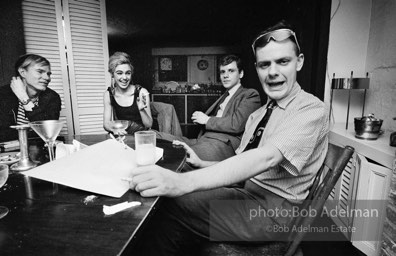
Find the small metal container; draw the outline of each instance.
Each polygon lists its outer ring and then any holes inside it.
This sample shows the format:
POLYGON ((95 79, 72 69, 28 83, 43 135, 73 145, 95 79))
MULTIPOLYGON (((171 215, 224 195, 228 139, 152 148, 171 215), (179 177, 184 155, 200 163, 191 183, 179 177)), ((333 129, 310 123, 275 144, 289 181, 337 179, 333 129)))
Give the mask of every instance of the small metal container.
POLYGON ((374 117, 374 114, 370 114, 369 116, 359 117, 354 118, 355 132, 355 137, 361 139, 371 140, 375 140, 380 136, 378 135, 382 134, 381 128, 383 121, 382 119, 378 119, 374 117))

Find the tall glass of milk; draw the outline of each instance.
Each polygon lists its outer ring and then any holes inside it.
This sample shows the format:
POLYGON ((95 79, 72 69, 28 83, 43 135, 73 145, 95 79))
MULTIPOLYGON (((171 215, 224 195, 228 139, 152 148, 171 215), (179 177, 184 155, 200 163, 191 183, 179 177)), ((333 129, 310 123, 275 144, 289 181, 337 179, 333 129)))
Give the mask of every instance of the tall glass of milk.
POLYGON ((154 131, 137 131, 139 132, 135 132, 135 143, 136 157, 136 161, 139 166, 150 165, 155 164, 155 157, 156 139, 156 135, 154 131))

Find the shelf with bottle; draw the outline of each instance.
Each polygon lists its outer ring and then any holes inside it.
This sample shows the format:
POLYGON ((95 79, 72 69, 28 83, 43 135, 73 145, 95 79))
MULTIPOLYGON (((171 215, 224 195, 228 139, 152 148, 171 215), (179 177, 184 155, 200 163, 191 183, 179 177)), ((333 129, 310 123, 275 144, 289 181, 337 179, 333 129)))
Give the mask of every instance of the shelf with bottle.
POLYGON ((215 95, 219 95, 223 94, 225 89, 224 88, 220 83, 220 85, 216 84, 203 84, 205 83, 197 84, 199 83, 192 84, 188 83, 186 84, 179 84, 176 86, 167 86, 167 84, 160 86, 154 86, 152 90, 153 95, 154 94, 196 94, 215 95))

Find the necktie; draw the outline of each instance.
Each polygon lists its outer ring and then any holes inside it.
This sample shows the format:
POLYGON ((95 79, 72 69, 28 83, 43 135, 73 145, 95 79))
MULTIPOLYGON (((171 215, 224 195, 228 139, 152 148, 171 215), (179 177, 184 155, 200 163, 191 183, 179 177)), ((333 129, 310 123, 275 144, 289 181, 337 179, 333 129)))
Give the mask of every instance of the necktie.
POLYGON ((253 148, 257 148, 258 145, 260 141, 264 130, 272 113, 273 110, 276 106, 277 105, 275 100, 272 100, 268 103, 266 112, 264 116, 257 126, 248 144, 244 150, 245 151, 249 150, 253 148))
POLYGON ((220 106, 228 96, 229 94, 229 93, 227 90, 221 97, 221 98, 218 103, 214 109, 211 114, 212 116, 216 116, 217 113, 220 108, 220 106))

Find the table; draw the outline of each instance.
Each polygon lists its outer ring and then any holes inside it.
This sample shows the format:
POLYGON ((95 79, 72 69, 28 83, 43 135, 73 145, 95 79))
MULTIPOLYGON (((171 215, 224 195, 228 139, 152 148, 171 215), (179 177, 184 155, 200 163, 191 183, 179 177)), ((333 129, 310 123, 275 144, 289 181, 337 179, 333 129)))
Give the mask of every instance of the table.
MULTIPOLYGON (((145 198, 133 191, 129 190, 120 198, 115 198, 99 195, 92 201, 87 200, 92 193, 71 188, 24 176, 20 173, 12 173, 7 182, 0 190, 0 204, 8 207, 10 211, 7 216, 0 220, 0 255, 117 255, 121 255, 127 252, 143 227, 152 214, 158 203, 158 198, 145 198), (135 207, 107 216, 102 212, 103 205, 113 205, 127 201, 142 201, 142 206, 135 207)), ((173 146, 170 142, 157 140, 157 146, 164 149, 164 157, 156 164, 175 171, 180 171, 184 164, 186 156, 183 148, 173 146)), ((90 145, 108 139, 107 135, 88 135, 75 138, 85 144, 90 145)), ((125 143, 133 147, 135 142, 128 136, 125 143)), ((66 138, 67 143, 71 138, 66 138)))

